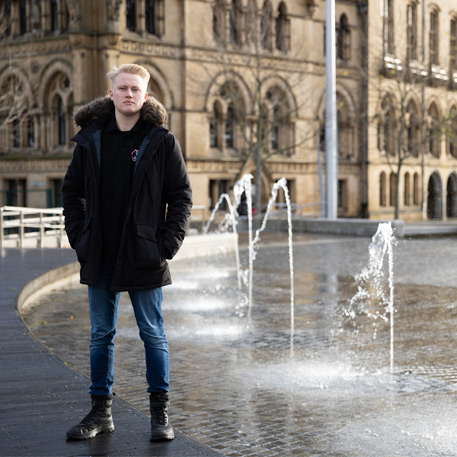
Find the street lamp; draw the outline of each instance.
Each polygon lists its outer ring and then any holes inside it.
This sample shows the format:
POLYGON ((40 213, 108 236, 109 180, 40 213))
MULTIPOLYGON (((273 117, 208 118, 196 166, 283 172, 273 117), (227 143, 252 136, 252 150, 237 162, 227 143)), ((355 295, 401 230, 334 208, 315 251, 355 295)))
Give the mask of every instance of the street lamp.
POLYGON ((338 178, 338 164, 337 159, 338 155, 337 146, 337 122, 336 99, 336 68, 335 45, 335 0, 326 0, 326 96, 325 129, 326 161, 326 213, 327 219, 337 219, 337 204, 338 192, 337 188, 338 178))

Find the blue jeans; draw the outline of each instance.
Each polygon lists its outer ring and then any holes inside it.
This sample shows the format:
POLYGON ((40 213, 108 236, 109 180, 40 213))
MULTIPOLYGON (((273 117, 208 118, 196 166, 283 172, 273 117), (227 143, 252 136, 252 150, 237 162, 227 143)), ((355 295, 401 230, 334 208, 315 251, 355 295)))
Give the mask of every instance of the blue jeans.
MULTIPOLYGON (((92 382, 90 393, 94 395, 111 395, 114 376, 114 337, 116 333, 120 292, 112 292, 109 287, 114 268, 114 260, 103 259, 99 279, 96 286, 88 286, 91 326, 90 355, 91 378, 92 382)), ((144 343, 146 363, 146 378, 148 385, 148 392, 160 392, 169 390, 169 360, 168 343, 164 331, 161 309, 162 297, 162 288, 134 291, 128 291, 132 304, 141 339, 144 343)))

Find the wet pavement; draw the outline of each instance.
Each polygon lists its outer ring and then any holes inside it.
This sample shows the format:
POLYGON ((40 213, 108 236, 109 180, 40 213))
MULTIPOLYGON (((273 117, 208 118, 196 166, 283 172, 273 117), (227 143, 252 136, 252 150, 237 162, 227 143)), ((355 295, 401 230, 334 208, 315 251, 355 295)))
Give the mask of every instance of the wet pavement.
POLYGON ((113 412, 116 417, 116 434, 101 434, 90 440, 69 441, 65 439, 67 430, 85 415, 90 405, 90 398, 87 394, 87 380, 50 353, 26 330, 20 315, 25 302, 49 283, 74 272, 74 253, 67 249, 1 249, 0 254, 0 441, 0 455, 7 457, 22 456, 53 457, 96 456, 110 456, 199 457, 220 455, 176 431, 175 440, 165 443, 150 443, 150 432, 149 417, 116 397, 113 403, 113 412))
MULTIPOLYGON (((249 313, 245 288, 238 292, 234 255, 176 262, 172 266, 174 285, 164 288, 164 315, 171 356, 171 419, 178 430, 225 456, 261 456, 428 457, 457 455, 457 335, 456 277, 457 240, 453 238, 399 240, 394 249, 395 317, 394 338, 394 371, 390 371, 390 324, 380 312, 375 320, 362 313, 349 320, 344 313, 357 290, 354 278, 367 264, 369 239, 294 236, 295 295, 293 336, 291 340, 290 310, 289 263, 285 238, 266 237, 268 242, 260 244, 254 266, 253 303, 249 313)), ((85 287, 78 286, 72 289, 55 291, 27 313, 26 321, 36 337, 54 353, 84 375, 89 375, 88 356, 89 322, 85 287)), ((118 396, 147 414, 147 402, 143 350, 127 295, 122 297, 116 341, 115 390, 118 396)), ((242 251, 242 266, 247 266, 246 251, 242 251)), ((374 310, 378 304, 368 303, 374 310)))

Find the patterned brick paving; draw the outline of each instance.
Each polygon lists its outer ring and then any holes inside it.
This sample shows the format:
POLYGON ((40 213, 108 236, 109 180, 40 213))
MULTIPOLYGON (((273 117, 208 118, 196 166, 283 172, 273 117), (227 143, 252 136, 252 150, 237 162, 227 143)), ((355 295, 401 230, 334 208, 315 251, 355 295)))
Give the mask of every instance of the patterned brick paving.
MULTIPOLYGON (((339 311, 355 292, 353 276, 366 264, 369 240, 317 238, 297 242, 294 248, 296 273, 295 328, 292 351, 290 343, 290 304, 288 288, 288 263, 285 244, 271 244, 260 249, 255 263, 254 300, 250 320, 242 293, 236 292, 236 274, 232 257, 214 258, 210 264, 188 261, 173 265, 174 285, 165 289, 164 315, 171 353, 172 408, 171 417, 178 430, 225 456, 296 456, 424 457, 454 455, 457 441, 453 428, 457 420, 457 370, 454 365, 457 354, 457 324, 456 289, 449 286, 456 268, 457 244, 452 239, 403 241, 396 247, 396 320, 395 373, 389 374, 389 326, 383 322, 358 322, 347 329, 339 311), (419 261, 426 256, 427 268, 419 261)), ((88 320, 86 292, 83 287, 72 290, 58 291, 43 300, 26 318, 31 329, 47 347, 84 374, 88 374, 88 320)), ((122 298, 117 339, 115 390, 119 396, 147 414, 144 374, 143 352, 127 297, 122 298)))

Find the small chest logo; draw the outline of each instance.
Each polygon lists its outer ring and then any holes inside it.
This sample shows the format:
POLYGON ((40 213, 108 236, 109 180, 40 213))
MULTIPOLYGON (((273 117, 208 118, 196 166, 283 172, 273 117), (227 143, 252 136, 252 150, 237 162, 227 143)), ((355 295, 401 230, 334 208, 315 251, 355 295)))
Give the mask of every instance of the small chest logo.
POLYGON ((133 162, 137 162, 136 161, 139 150, 138 149, 134 149, 131 153, 131 157, 133 162))

